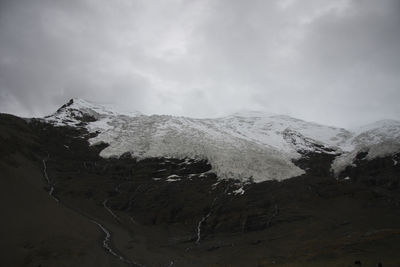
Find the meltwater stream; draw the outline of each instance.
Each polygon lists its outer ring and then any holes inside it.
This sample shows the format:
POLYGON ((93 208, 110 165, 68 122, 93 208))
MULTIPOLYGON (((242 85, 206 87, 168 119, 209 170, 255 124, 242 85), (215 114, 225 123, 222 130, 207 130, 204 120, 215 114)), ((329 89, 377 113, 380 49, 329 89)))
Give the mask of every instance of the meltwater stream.
MULTIPOLYGON (((105 236, 102 242, 103 248, 110 254, 117 258, 121 261, 131 266, 145 267, 144 266, 135 262, 129 260, 124 257, 116 252, 116 251, 112 249, 111 244, 111 235, 110 231, 106 228, 99 222, 80 212, 77 213, 79 213, 90 220, 92 223, 96 224, 105 235, 105 236)), ((47 170, 47 166, 46 162, 47 162, 50 156, 49 154, 45 159, 42 159, 43 167, 43 174, 45 179, 47 183, 50 187, 48 194, 58 203, 61 203, 60 200, 53 195, 55 188, 53 183, 48 175, 47 170)), ((108 208, 107 203, 108 199, 106 199, 103 203, 103 205, 109 213, 110 213, 118 220, 120 219, 112 212, 110 208, 108 208)))
POLYGON ((48 194, 58 203, 59 201, 60 200, 53 195, 55 188, 54 184, 50 179, 47 172, 47 165, 46 163, 49 158, 49 154, 46 158, 42 160, 43 166, 43 173, 47 183, 50 188, 48 194))

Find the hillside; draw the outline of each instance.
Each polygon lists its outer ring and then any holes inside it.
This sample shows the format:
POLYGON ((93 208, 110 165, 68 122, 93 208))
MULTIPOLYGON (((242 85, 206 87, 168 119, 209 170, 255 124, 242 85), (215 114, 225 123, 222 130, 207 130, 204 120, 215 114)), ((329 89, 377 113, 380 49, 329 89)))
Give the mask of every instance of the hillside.
POLYGON ((147 116, 140 113, 125 113, 81 100, 72 100, 52 115, 43 119, 23 119, 2 113, 0 117, 0 151, 2 211, 5 219, 1 220, 2 237, 1 242, 3 264, 9 266, 352 266, 359 262, 364 266, 399 266, 398 251, 400 247, 400 189, 399 185, 400 155, 396 147, 398 134, 396 121, 382 122, 357 131, 334 128, 306 122, 286 116, 253 112, 241 113, 218 119, 194 119, 159 115, 147 116), (334 162, 346 157, 345 166, 335 177, 331 169, 334 162), (222 158, 226 152, 228 159, 222 158))

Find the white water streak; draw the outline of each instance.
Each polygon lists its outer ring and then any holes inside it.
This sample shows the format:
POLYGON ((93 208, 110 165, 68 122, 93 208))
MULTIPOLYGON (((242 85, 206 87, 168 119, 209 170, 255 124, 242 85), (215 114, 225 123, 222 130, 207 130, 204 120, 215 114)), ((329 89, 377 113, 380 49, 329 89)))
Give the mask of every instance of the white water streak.
MULTIPOLYGON (((201 227, 202 225, 208 218, 212 213, 212 210, 215 204, 215 203, 220 195, 216 195, 211 205, 209 213, 202 217, 202 218, 199 222, 197 226, 197 235, 196 244, 199 244, 201 239, 201 227)), ((221 195, 226 195, 230 187, 229 183, 221 195)))
MULTIPOLYGON (((133 266, 146 267, 143 265, 129 260, 125 258, 113 250, 110 245, 111 240, 111 236, 110 231, 107 230, 103 225, 96 221, 92 219, 90 219, 90 221, 97 225, 102 231, 105 235, 105 236, 102 243, 104 248, 112 255, 116 257, 123 262, 129 265, 133 266)), ((43 170, 44 176, 47 182, 50 187, 49 194, 58 204, 60 202, 59 201, 53 194, 55 188, 50 179, 47 172, 47 167, 46 163, 47 159, 42 159, 43 165, 43 170)), ((107 211, 109 211, 118 221, 119 219, 106 204, 107 204, 108 199, 106 199, 103 203, 103 204, 107 211)))
POLYGON ((51 181, 48 175, 47 171, 47 167, 46 163, 47 159, 44 159, 42 160, 43 164, 43 170, 44 176, 46 180, 48 185, 50 186, 49 195, 57 202, 59 202, 59 198, 58 200, 53 194, 55 189, 54 186, 54 185, 51 181))
POLYGON ((145 265, 140 264, 134 261, 129 260, 122 256, 112 249, 110 244, 111 242, 111 234, 109 230, 105 228, 102 224, 92 219, 90 220, 99 227, 105 235, 105 236, 102 243, 104 248, 112 255, 116 257, 120 260, 132 266, 145 267, 145 265))
MULTIPOLYGON (((101 224, 98 222, 94 220, 90 220, 95 224, 102 230, 105 235, 105 236, 102 243, 104 248, 112 255, 116 257, 120 260, 124 262, 132 265, 133 263, 122 256, 117 253, 112 249, 110 245, 111 239, 111 235, 109 231, 101 224)), ((139 265, 135 263, 134 263, 135 265, 139 265)), ((140 264, 139 266, 141 266, 140 264)))
POLYGON ((196 243, 199 244, 201 239, 201 227, 202 225, 207 219, 211 214, 211 210, 207 215, 203 216, 201 220, 199 222, 197 228, 197 238, 196 243))
POLYGON ((118 221, 120 221, 120 219, 107 205, 108 199, 106 199, 103 201, 103 205, 106 210, 118 221))

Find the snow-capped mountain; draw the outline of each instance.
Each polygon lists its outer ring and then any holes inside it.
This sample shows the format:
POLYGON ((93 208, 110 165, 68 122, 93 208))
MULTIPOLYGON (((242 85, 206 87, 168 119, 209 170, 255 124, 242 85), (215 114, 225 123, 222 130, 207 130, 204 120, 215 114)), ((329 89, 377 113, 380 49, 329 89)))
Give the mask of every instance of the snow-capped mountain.
POLYGON ((357 156, 360 152, 364 152, 366 161, 379 157, 390 156, 400 151, 400 122, 395 120, 381 120, 374 123, 369 124, 352 130, 352 136, 344 143, 342 148, 348 152, 337 157, 332 164, 332 168, 336 175, 343 171, 347 166, 351 165, 355 166, 354 162, 357 156))
MULTIPOLYGON (((61 108, 54 114, 44 119, 57 126, 64 126, 85 127, 90 132, 96 132, 97 136, 88 140, 92 144, 103 142, 110 145, 99 154, 104 157, 117 157, 128 152, 134 157, 140 158, 153 157, 166 157, 204 159, 208 160, 219 177, 224 178, 232 178, 244 181, 251 178, 256 182, 268 180, 282 180, 300 175, 305 172, 292 162, 308 152, 340 154, 333 165, 333 170, 340 171, 345 166, 351 164, 358 151, 362 148, 383 144, 400 144, 400 121, 383 121, 351 131, 340 128, 326 126, 297 119, 288 116, 258 112, 241 112, 225 117, 213 119, 199 119, 161 115, 144 115, 139 112, 133 112, 129 113, 118 111, 114 108, 95 104, 79 99, 73 99, 61 108)), ((378 152, 376 148, 373 157, 388 153, 388 149, 378 152)), ((389 145, 391 150, 397 150, 397 146, 389 145)))

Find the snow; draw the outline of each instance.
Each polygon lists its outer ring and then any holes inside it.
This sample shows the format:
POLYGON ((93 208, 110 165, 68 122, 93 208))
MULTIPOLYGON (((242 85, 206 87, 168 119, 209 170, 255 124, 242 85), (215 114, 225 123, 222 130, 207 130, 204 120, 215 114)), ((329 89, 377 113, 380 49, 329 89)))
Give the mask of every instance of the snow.
POLYGON ((238 195, 243 195, 245 193, 245 189, 244 191, 243 187, 241 187, 238 189, 233 191, 233 194, 238 195))
POLYGON ((99 105, 79 99, 74 99, 71 105, 61 108, 54 114, 44 119, 57 126, 67 125, 81 127, 82 123, 80 118, 87 114, 96 120, 83 123, 89 132, 98 132, 97 136, 89 140, 90 144, 105 143, 110 145, 99 153, 103 158, 118 157, 127 152, 139 159, 154 157, 178 158, 184 160, 182 164, 191 164, 189 159, 202 160, 208 160, 212 166, 212 170, 222 179, 229 178, 240 180, 244 182, 251 178, 254 182, 260 182, 268 180, 283 180, 303 174, 305 171, 294 165, 292 161, 302 156, 298 151, 309 152, 327 153, 320 146, 334 150, 331 154, 342 153, 332 164, 332 168, 336 174, 347 166, 352 164, 357 153, 368 148, 370 157, 383 156, 399 150, 391 144, 398 144, 400 139, 400 121, 382 121, 350 131, 340 128, 326 126, 293 118, 285 115, 279 115, 265 112, 245 111, 225 117, 213 119, 199 119, 161 115, 144 115, 138 112, 122 112, 109 106, 99 105), (378 145, 386 142, 391 143, 381 150, 378 145))
POLYGON ((347 166, 353 165, 358 153, 363 152, 368 152, 365 160, 371 160, 378 157, 390 156, 400 152, 400 122, 393 120, 382 120, 377 122, 353 129, 354 135, 346 141, 345 146, 350 147, 351 150, 336 158, 332 164, 332 169, 337 177, 347 166))
POLYGON ((89 101, 77 98, 74 98, 71 106, 68 107, 71 109, 77 109, 90 114, 107 115, 118 115, 131 116, 129 117, 141 115, 141 113, 136 111, 132 112, 133 111, 126 111, 119 109, 116 107, 109 104, 102 104, 100 105, 96 103, 89 102, 89 101))
POLYGON ((173 174, 173 175, 168 176, 166 180, 168 182, 173 182, 180 181, 181 179, 181 177, 177 175, 173 174))
POLYGON ((57 126, 77 126, 82 122, 79 120, 84 114, 90 116, 96 119, 97 121, 92 123, 91 127, 96 128, 100 128, 104 130, 108 130, 112 128, 108 124, 110 118, 116 116, 133 117, 143 115, 138 111, 132 112, 123 111, 109 105, 105 104, 100 105, 81 99, 74 98, 70 101, 72 102, 65 105, 69 105, 61 108, 54 114, 46 117, 45 116, 45 120, 52 123, 57 126))
POLYGON ((364 152, 368 152, 368 154, 365 158, 365 160, 371 160, 375 158, 382 157, 391 156, 399 152, 400 152, 400 143, 396 142, 385 141, 385 142, 369 145, 359 146, 352 151, 348 153, 342 155, 336 158, 335 159, 332 164, 332 169, 337 177, 342 171, 344 171, 347 166, 352 166, 356 167, 354 162, 358 153, 364 152))
POLYGON ((299 149, 312 151, 314 147, 307 147, 299 142, 297 146, 285 140, 283 133, 289 129, 300 133, 300 138, 307 138, 328 146, 337 146, 349 133, 343 129, 324 126, 295 119, 285 116, 271 115, 260 113, 251 113, 251 117, 246 113, 215 119, 196 119, 161 115, 126 117, 117 116, 107 119, 107 127, 101 127, 99 122, 89 123, 88 130, 101 132, 98 136, 90 140, 91 144, 102 142, 111 144, 100 153, 102 157, 111 157, 129 151, 135 157, 140 158, 166 156, 185 159, 189 158, 206 159, 212 164, 213 170, 222 178, 232 178, 242 180, 246 180, 251 177, 257 182, 268 180, 282 180, 303 174, 305 172, 293 164, 292 160, 300 157, 299 149))
POLYGON ((100 155, 106 157, 118 156, 128 151, 135 157, 140 158, 167 156, 178 158, 196 158, 209 160, 217 173, 223 178, 232 178, 243 179, 253 176, 255 180, 260 181, 267 179, 275 179, 280 180, 304 173, 290 161, 300 155, 293 149, 288 148, 284 150, 278 149, 279 145, 274 146, 255 143, 252 137, 246 138, 242 136, 234 135, 228 129, 219 127, 216 121, 185 118, 179 118, 168 116, 153 115, 151 116, 124 117, 116 116, 110 121, 108 117, 107 128, 101 128, 99 123, 89 123, 87 127, 93 132, 97 131, 101 132, 98 136, 90 140, 91 144, 102 142, 110 144, 100 155))
POLYGON ((170 178, 165 181, 170 182, 176 182, 182 180, 180 179, 174 179, 170 178))

